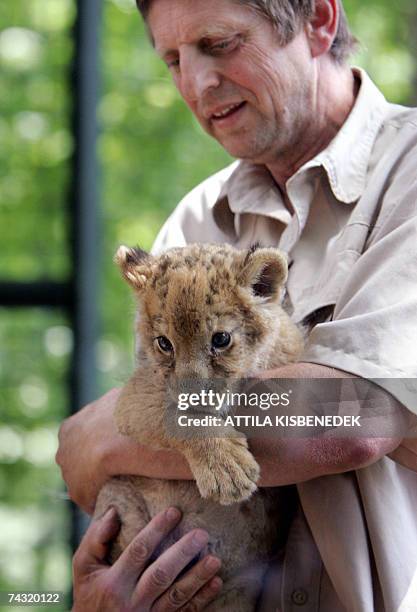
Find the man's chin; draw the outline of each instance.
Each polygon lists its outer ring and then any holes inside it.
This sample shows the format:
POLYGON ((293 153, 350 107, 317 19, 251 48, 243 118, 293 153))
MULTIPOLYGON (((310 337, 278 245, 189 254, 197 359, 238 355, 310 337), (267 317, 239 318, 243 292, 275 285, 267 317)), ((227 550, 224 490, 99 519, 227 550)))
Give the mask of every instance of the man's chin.
POLYGON ((263 163, 262 161, 258 162, 258 159, 262 159, 264 152, 259 150, 251 145, 245 143, 244 138, 236 139, 232 142, 218 139, 216 139, 225 151, 231 156, 235 158, 253 162, 253 163, 263 163))
POLYGON ((219 144, 223 149, 233 157, 240 158, 245 158, 250 157, 250 149, 246 140, 245 134, 232 134, 228 135, 215 133, 212 132, 211 135, 219 144))

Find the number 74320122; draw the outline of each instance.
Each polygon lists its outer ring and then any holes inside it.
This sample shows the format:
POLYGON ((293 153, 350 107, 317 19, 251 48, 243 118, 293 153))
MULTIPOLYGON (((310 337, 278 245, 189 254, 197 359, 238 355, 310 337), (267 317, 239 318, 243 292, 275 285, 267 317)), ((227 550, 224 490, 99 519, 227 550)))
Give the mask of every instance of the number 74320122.
POLYGON ((0 593, 0 604, 19 605, 34 605, 38 604, 47 605, 51 605, 63 603, 64 599, 63 593, 57 592, 28 592, 16 592, 0 593))

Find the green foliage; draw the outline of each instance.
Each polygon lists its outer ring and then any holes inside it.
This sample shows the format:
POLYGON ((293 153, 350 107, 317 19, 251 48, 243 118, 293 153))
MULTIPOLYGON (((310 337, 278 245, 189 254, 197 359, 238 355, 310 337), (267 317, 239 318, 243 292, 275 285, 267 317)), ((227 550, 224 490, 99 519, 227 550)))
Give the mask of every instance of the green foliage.
POLYGON ((0 435, 0 548, 0 591, 34 589, 53 589, 66 590, 70 583, 69 550, 66 535, 69 528, 69 519, 61 489, 59 470, 54 463, 57 441, 58 423, 69 409, 66 394, 66 379, 72 343, 71 332, 65 319, 53 312, 34 309, 27 312, 23 310, 12 312, 0 309, 0 406, 1 412, 0 435))
MULTIPOLYGON (((229 162, 229 157, 201 130, 181 102, 162 63, 153 53, 132 0, 104 0, 103 7, 102 50, 102 94, 98 112, 101 130, 98 146, 102 180, 101 193, 103 240, 101 292, 97 297, 103 326, 96 350, 102 391, 123 382, 131 371, 133 356, 132 328, 133 302, 111 259, 119 243, 136 244, 149 249, 161 224, 183 195, 204 178, 229 162)), ((26 280, 43 278, 65 280, 70 270, 67 201, 70 172, 69 162, 73 146, 70 130, 71 93, 68 72, 73 51, 71 31, 75 16, 75 0, 11 0, 0 3, 0 238, 2 246, 0 279, 26 280)), ((59 473, 53 462, 58 424, 68 411, 66 380, 72 335, 62 314, 34 309, 14 311, 0 310, 0 550, 0 590, 17 588, 66 589, 69 583, 68 518, 63 501, 59 473)), ((413 98, 414 67, 412 51, 417 43, 411 38, 412 23, 417 23, 416 0, 399 0, 394 4, 387 0, 346 0, 345 4, 353 29, 363 44, 355 61, 366 68, 391 100, 405 104, 413 98)))
POLYGON ((65 246, 66 208, 66 194, 68 178, 67 161, 72 149, 71 137, 68 126, 71 101, 67 83, 68 65, 72 51, 70 29, 74 16, 73 4, 68 0, 35 0, 31 2, 2 2, 0 8, 0 142, 0 218, 2 249, 0 278, 29 279, 43 277, 61 277, 68 273, 68 259, 65 246))
POLYGON ((350 18, 352 29, 360 43, 359 52, 356 57, 358 65, 366 69, 390 101, 402 104, 410 103, 413 98, 413 77, 415 77, 414 56, 416 42, 411 39, 412 25, 417 19, 417 10, 414 0, 401 0, 394 4, 388 0, 372 0, 365 3, 358 0, 349 0, 344 3, 350 18))

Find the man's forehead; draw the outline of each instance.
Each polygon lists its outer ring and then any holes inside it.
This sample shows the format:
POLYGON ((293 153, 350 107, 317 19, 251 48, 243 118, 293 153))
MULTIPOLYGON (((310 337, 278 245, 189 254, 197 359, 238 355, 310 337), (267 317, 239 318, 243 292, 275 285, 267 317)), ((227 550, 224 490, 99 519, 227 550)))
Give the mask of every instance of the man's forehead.
POLYGON ((253 14, 245 7, 237 5, 233 0, 213 0, 209 2, 201 0, 153 0, 148 17, 148 22, 154 45, 158 53, 162 54, 171 48, 175 48, 180 44, 190 44, 203 39, 230 35, 235 31, 240 31, 244 26, 249 27, 250 19, 254 18, 253 14))

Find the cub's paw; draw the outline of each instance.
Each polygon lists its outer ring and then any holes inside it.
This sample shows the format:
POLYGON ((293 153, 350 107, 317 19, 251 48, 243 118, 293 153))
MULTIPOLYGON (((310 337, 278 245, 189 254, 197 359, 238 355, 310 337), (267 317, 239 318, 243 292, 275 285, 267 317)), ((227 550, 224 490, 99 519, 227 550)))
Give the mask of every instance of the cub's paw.
POLYGON ((256 483, 259 478, 260 472, 259 466, 248 449, 246 440, 242 438, 220 440, 215 455, 210 457, 204 464, 200 462, 197 468, 193 470, 200 493, 205 498, 210 498, 224 505, 240 502, 248 499, 257 488, 256 483))

